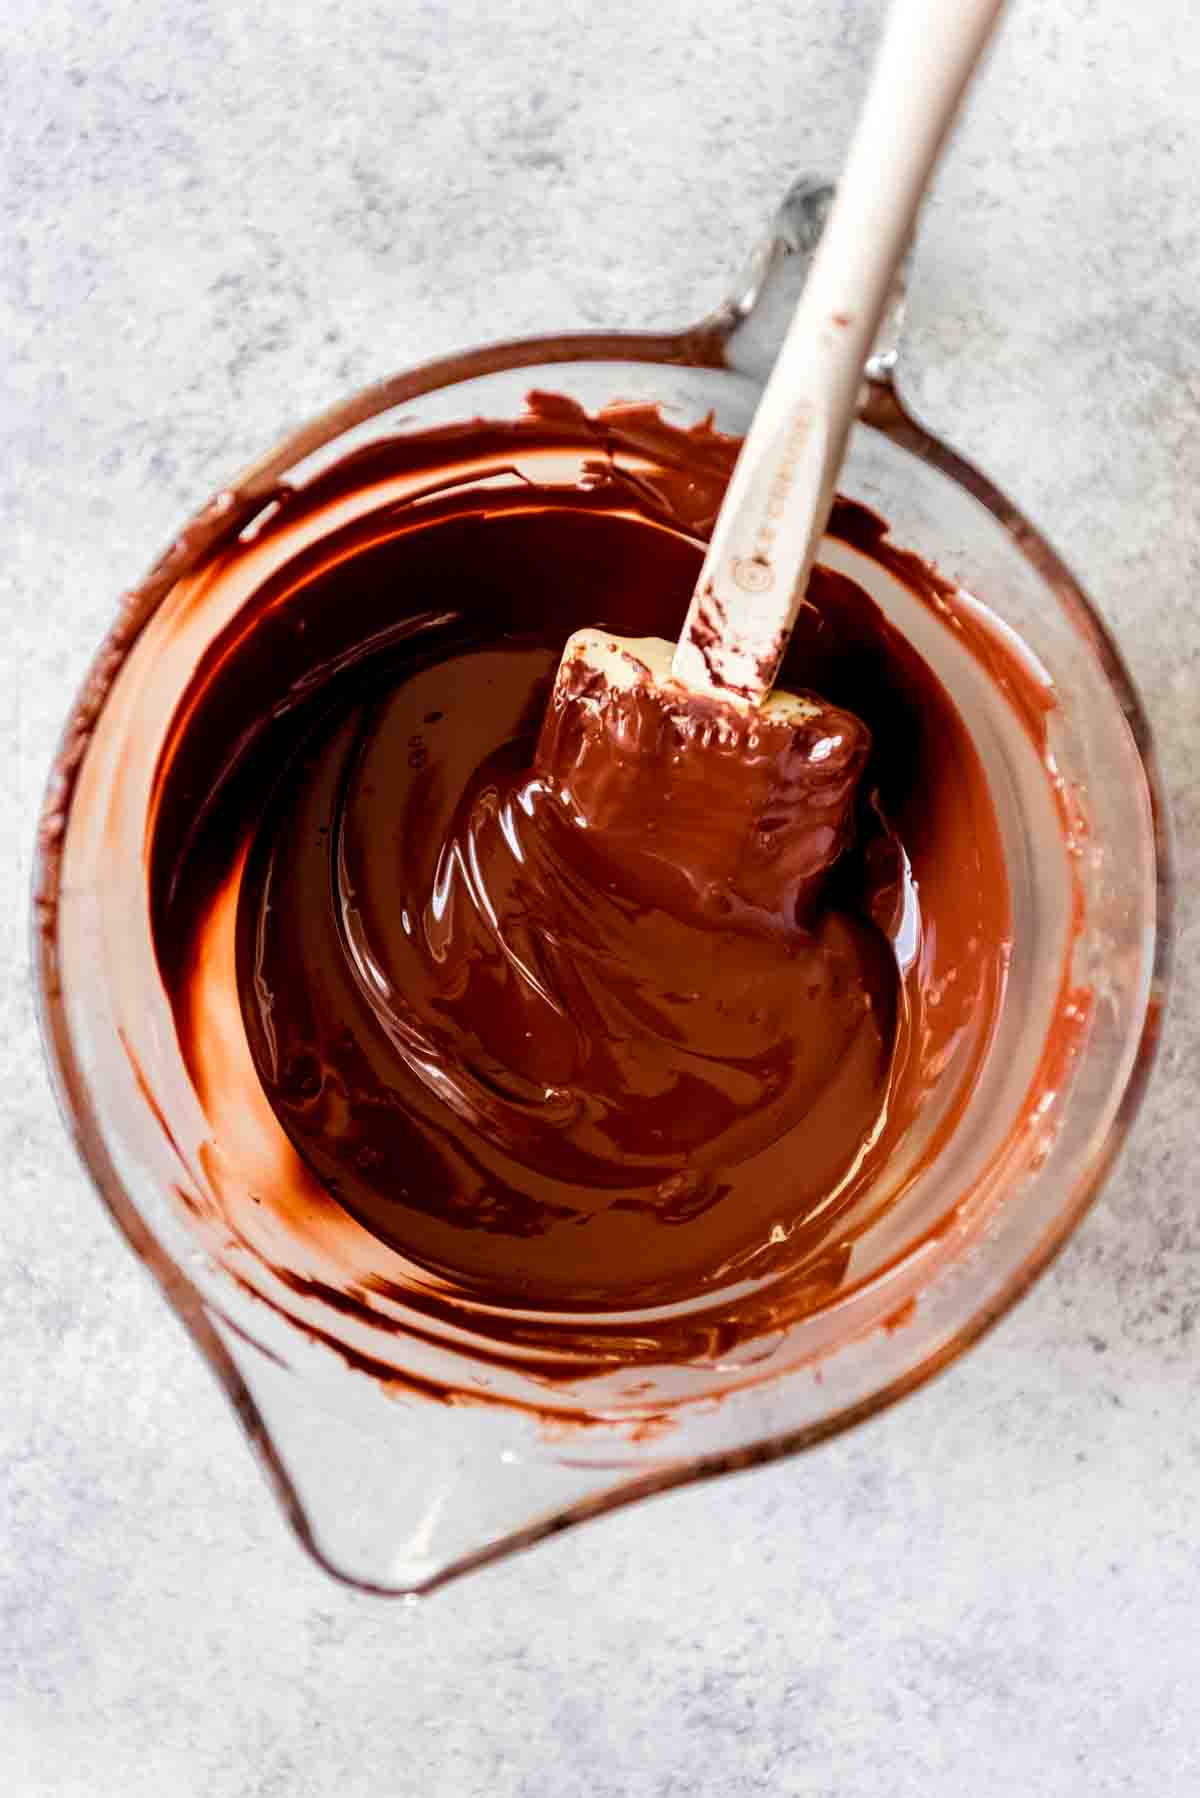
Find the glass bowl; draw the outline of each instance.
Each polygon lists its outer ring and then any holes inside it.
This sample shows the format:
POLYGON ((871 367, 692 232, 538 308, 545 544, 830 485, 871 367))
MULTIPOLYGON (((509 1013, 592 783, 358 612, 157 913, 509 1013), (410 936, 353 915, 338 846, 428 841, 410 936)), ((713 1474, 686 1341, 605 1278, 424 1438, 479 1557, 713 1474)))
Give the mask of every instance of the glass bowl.
POLYGON ((1135 1115, 1156 1041, 1170 946, 1170 871, 1161 787, 1147 724, 1120 655, 1087 597, 1040 535, 983 475, 910 416, 895 386, 895 310, 869 367, 841 489, 887 519, 892 542, 932 562, 991 617, 993 639, 1031 662, 1055 693, 1040 746, 954 631, 864 553, 830 539, 821 559, 858 579, 923 651, 959 703, 989 772, 1013 884, 1014 947, 1001 1022, 980 1083, 933 1170, 907 1185, 897 1169, 897 1200, 862 1238, 838 1292, 787 1330, 674 1367, 640 1369, 637 1393, 601 1373, 571 1388, 548 1388, 535 1362, 473 1377, 469 1339, 411 1340, 387 1303, 333 1304, 319 1234, 292 1239, 283 1209, 262 1214, 272 1256, 259 1257, 212 1202, 213 1130, 185 1069, 151 946, 146 861, 151 785, 159 751, 197 661, 227 619, 205 607, 206 572, 232 540, 251 541, 284 484, 300 487, 347 453, 384 437, 473 418, 518 418, 531 388, 561 393, 593 412, 617 400, 650 403, 684 426, 711 415, 721 431, 744 431, 812 249, 823 189, 796 184, 733 299, 713 316, 679 333, 574 335, 490 345, 395 375, 295 432, 202 509, 122 607, 70 716, 47 793, 35 878, 34 951, 45 1043, 62 1110, 99 1192, 219 1378, 300 1541, 334 1577, 379 1594, 413 1595, 624 1502, 809 1447, 913 1389, 980 1337, 1044 1269, 1092 1201, 1135 1115))

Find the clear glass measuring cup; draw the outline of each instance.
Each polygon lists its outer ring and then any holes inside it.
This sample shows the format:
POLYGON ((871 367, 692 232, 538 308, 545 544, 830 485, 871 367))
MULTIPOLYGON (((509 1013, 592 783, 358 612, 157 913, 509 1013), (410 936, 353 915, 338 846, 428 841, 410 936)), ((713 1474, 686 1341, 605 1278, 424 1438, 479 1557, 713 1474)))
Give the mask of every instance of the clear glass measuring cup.
POLYGON ((888 519, 893 542, 925 556, 1014 630, 1055 687, 1047 766, 972 659, 890 574, 834 542, 822 558, 858 578, 931 660, 968 719, 991 778, 1013 881, 1015 939, 1005 1007, 985 1072, 945 1151, 861 1239, 843 1284, 826 1304, 771 1338, 697 1356, 694 1365, 642 1369, 637 1398, 598 1377, 549 1392, 533 1359, 478 1380, 464 1335, 413 1339, 383 1299, 339 1306, 318 1238, 292 1239, 285 1209, 266 1194, 262 1225, 272 1256, 256 1260, 207 1201, 214 1133, 185 1068, 151 948, 145 857, 150 784, 157 755, 196 661, 227 619, 205 615, 205 563, 236 535, 251 536, 283 481, 298 487, 350 451, 382 437, 471 418, 514 419, 532 388, 560 392, 593 411, 617 399, 651 402, 681 425, 712 415, 722 431, 744 431, 798 289, 823 213, 819 184, 796 184, 733 298, 713 316, 675 334, 580 334, 487 346, 395 375, 296 431, 203 508, 121 609, 70 716, 47 793, 35 880, 34 953, 45 1040, 62 1110, 99 1192, 219 1378, 299 1539, 333 1576, 378 1594, 417 1594, 624 1502, 811 1446, 909 1391, 973 1343, 1045 1267, 1092 1200, 1135 1114, 1155 1045, 1169 954, 1171 886, 1162 791, 1145 718, 1118 651, 1084 594, 1047 544, 991 482, 912 418, 895 388, 894 316, 871 363, 841 488, 888 519), (1078 1023, 1069 1060, 1051 1050, 1062 966, 1078 1023), (162 654, 166 622, 188 609, 187 654, 162 654), (1064 848, 1062 807, 1075 821, 1064 848))

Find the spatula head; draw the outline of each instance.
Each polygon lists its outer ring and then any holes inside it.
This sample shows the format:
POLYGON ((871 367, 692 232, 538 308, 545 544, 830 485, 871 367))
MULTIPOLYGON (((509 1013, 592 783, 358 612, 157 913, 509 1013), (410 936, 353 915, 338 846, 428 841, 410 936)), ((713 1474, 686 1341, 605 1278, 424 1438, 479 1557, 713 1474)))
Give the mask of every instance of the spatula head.
POLYGON ((566 815, 587 835, 589 855, 601 856, 628 891, 643 902, 708 914, 715 923, 802 927, 826 874, 851 840, 856 792, 870 753, 870 734, 858 718, 811 695, 774 691, 760 708, 692 691, 671 677, 672 644, 658 638, 625 639, 593 628, 576 633, 566 644, 538 745, 535 771, 560 796, 566 815))

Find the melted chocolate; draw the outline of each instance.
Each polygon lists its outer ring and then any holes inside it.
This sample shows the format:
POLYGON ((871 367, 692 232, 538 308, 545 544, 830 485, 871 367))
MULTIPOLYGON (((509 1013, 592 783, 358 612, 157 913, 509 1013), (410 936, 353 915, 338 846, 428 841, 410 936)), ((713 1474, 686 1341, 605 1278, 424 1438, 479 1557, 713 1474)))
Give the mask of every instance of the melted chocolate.
MULTIPOLYGON (((197 671, 160 770, 150 847, 155 945, 199 1093, 212 1086, 213 919, 235 904, 237 993, 256 1076, 310 1183, 413 1266, 412 1301, 447 1318, 461 1302, 501 1341, 568 1314, 671 1305, 749 1278, 772 1283, 772 1317, 819 1303, 839 1283, 854 1236, 873 1218, 871 1191, 936 1090, 940 1123, 921 1149, 934 1155, 964 1104, 987 1048, 1003 986, 1009 919, 1004 857, 984 777, 967 728, 931 671, 856 584, 818 569, 780 683, 819 696, 810 724, 754 741, 685 740, 633 694, 584 730, 579 706, 546 715, 562 642, 582 624, 633 636, 678 634, 736 444, 707 429, 679 433, 633 407, 593 420, 544 398, 522 427, 469 426, 375 446, 281 503, 256 539, 295 532, 296 553, 252 594, 197 671), (339 525, 338 500, 400 473, 409 490, 339 525), (583 478, 555 479, 560 451, 590 447, 583 478)), ((761 1329, 765 1311, 743 1297, 726 1312, 727 1339, 761 1329)), ((692 1352, 646 1325, 623 1358, 692 1352)), ((839 507, 831 529, 851 536, 877 528, 862 508, 839 507)), ((253 552, 235 544, 218 576, 253 552)))

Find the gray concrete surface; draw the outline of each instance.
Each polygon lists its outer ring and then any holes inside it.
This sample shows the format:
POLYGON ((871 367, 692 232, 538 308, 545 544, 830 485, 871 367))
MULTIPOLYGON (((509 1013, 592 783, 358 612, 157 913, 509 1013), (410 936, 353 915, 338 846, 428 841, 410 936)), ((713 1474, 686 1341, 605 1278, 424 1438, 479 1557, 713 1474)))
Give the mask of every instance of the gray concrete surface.
POLYGON ((939 183, 923 236, 906 375, 914 400, 1025 503, 1101 598, 1150 702, 1176 803, 1183 913, 1176 995, 1157 1079, 1118 1176, 1054 1272, 981 1350, 917 1399, 807 1459, 625 1513, 409 1611, 343 1593, 310 1568, 285 1530, 211 1381, 93 1198, 59 1127, 41 1071, 26 974, 24 905, 35 807, 60 718, 118 594, 220 477, 307 412, 396 365, 479 338, 551 326, 673 322, 710 304, 794 170, 837 162, 879 15, 877 3, 655 0, 295 4, 293 0, 10 0, 0 27, 0 333, 3 907, 0 917, 0 1316, 0 1790, 17 1798, 391 1798, 666 1798, 686 1794, 923 1798, 1195 1794, 1200 1788, 1200 1155, 1197 1148, 1200 681, 1200 61, 1192 0, 1020 0, 939 183))

